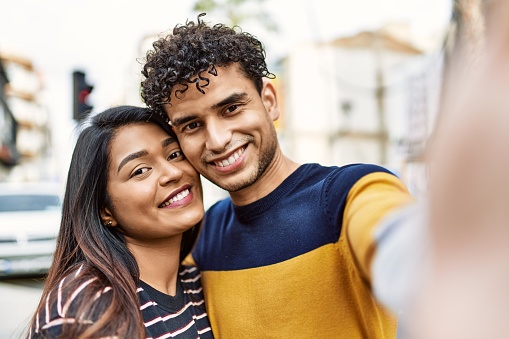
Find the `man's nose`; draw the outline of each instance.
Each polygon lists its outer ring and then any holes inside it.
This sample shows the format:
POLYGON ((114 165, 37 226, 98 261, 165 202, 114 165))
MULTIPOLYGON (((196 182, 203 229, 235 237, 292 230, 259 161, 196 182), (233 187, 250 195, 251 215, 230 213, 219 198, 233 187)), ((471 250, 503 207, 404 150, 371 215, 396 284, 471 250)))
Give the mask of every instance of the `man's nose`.
POLYGON ((219 152, 224 150, 227 144, 231 141, 232 134, 230 129, 225 122, 213 121, 207 124, 206 128, 207 132, 206 137, 207 138, 206 143, 206 148, 211 151, 215 152, 219 152))

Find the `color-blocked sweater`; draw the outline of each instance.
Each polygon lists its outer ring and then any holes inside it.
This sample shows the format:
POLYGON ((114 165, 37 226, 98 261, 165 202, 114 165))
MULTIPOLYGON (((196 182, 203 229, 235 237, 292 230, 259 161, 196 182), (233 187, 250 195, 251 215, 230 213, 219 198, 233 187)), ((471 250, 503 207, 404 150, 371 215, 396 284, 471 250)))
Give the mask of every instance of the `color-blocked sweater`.
POLYGON ((264 198, 245 206, 234 206, 229 198, 219 201, 207 211, 199 238, 191 257, 201 270, 207 310, 215 336, 223 339, 238 338, 396 338, 397 319, 375 300, 372 293, 370 266, 376 246, 373 234, 377 224, 384 216, 413 200, 404 185, 394 174, 379 166, 359 164, 337 167, 327 167, 316 164, 306 164, 301 166, 276 189, 264 198))

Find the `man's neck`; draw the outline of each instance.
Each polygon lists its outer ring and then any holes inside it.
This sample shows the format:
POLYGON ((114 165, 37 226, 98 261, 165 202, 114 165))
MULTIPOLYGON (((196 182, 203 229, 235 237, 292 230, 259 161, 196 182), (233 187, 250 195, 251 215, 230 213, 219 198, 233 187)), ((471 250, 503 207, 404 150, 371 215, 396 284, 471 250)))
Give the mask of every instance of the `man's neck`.
POLYGON ((301 165, 289 159, 280 152, 275 155, 275 159, 259 179, 253 185, 236 192, 230 192, 230 196, 234 205, 239 206, 243 206, 254 202, 266 196, 273 191, 287 178, 301 165))

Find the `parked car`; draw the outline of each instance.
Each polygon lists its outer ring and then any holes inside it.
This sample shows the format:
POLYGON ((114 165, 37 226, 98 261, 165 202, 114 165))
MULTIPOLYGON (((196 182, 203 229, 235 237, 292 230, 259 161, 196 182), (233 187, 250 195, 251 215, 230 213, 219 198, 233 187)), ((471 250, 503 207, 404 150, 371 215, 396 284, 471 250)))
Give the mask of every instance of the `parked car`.
POLYGON ((38 276, 46 274, 50 266, 55 249, 57 236, 61 218, 63 186, 55 183, 17 183, 5 182, 0 184, 0 277, 27 276, 38 276))

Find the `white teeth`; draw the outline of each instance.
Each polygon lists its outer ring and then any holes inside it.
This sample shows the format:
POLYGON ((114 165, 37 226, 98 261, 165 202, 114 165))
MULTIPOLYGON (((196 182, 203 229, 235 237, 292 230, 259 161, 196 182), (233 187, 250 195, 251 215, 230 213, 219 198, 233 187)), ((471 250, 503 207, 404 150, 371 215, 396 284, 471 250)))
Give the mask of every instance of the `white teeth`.
POLYGON ((165 207, 177 201, 179 201, 183 199, 187 196, 188 196, 190 192, 189 189, 187 189, 179 193, 175 196, 169 200, 160 205, 162 206, 160 207, 165 207))
POLYGON ((223 167, 233 164, 235 161, 239 159, 244 150, 244 148, 238 150, 227 159, 220 161, 216 161, 214 162, 216 166, 223 167))

